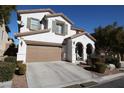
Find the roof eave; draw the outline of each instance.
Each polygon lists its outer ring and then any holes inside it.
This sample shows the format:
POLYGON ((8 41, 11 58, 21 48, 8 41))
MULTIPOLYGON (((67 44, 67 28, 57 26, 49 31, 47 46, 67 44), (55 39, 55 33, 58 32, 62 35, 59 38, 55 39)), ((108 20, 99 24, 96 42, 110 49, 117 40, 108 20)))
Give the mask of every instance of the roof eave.
POLYGON ((72 25, 74 25, 74 23, 66 16, 62 13, 57 13, 53 14, 44 16, 47 18, 60 16, 63 18, 72 25))
POLYGON ((86 32, 85 31, 84 29, 71 26, 71 29, 74 30, 82 32, 86 32))
POLYGON ((26 10, 17 10, 17 13, 20 14, 25 14, 32 13, 45 12, 50 12, 52 14, 56 13, 51 9, 49 8, 47 9, 38 9, 26 10))
POLYGON ((38 31, 33 31, 20 33, 15 33, 15 35, 13 36, 18 37, 26 36, 38 34, 46 33, 50 31, 50 29, 46 29, 38 31))
POLYGON ((25 40, 23 41, 25 41, 27 45, 31 45, 40 46, 45 46, 58 47, 62 47, 62 44, 56 43, 47 42, 37 41, 25 40))
POLYGON ((89 34, 85 32, 77 34, 76 34, 70 37, 66 38, 67 39, 73 39, 79 37, 83 35, 85 35, 95 42, 96 42, 96 39, 92 36, 89 34))

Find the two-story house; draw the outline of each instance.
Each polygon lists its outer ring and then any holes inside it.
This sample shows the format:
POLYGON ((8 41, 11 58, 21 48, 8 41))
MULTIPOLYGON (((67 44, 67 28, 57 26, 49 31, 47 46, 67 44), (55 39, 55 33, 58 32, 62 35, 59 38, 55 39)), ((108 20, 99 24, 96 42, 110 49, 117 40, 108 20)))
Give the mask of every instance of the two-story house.
POLYGON ((8 48, 11 42, 10 41, 8 33, 10 32, 9 28, 8 27, 5 23, 4 20, 0 14, 0 57, 2 57, 4 53, 8 48))
MULTIPOLYGON (((67 17, 64 14, 60 13, 55 13, 53 10, 49 9, 35 9, 31 10, 18 10, 17 12, 18 16, 19 32, 14 35, 19 39, 19 45, 18 49, 17 58, 18 61, 29 62, 36 62, 53 61, 64 60, 69 61, 73 63, 77 63, 80 61, 86 61, 88 53, 87 55, 88 48, 89 46, 91 50, 91 53, 93 53, 95 48, 95 40, 90 34, 86 32, 82 29, 74 27, 74 23, 67 17)), ((79 19, 77 18, 77 20, 81 20, 79 19)))

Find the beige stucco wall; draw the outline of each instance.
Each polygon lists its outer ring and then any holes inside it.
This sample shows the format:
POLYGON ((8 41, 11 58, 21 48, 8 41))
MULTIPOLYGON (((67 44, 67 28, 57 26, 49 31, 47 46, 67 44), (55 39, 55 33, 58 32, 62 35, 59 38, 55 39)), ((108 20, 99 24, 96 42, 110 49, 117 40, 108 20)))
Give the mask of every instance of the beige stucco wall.
POLYGON ((8 42, 8 34, 5 29, 5 25, 4 23, 1 27, 0 25, 0 55, 1 57, 6 49, 6 45, 8 42), (2 31, 3 31, 3 32, 2 33, 2 31))

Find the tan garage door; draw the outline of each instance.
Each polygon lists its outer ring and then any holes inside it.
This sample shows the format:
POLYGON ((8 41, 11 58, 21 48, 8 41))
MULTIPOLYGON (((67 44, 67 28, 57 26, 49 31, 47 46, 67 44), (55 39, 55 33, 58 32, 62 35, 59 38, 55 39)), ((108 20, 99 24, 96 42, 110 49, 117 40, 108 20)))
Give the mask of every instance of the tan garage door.
POLYGON ((43 46, 34 46, 28 45, 27 48, 26 61, 29 62, 35 62, 50 61, 56 61, 61 60, 61 48, 59 47, 43 46))

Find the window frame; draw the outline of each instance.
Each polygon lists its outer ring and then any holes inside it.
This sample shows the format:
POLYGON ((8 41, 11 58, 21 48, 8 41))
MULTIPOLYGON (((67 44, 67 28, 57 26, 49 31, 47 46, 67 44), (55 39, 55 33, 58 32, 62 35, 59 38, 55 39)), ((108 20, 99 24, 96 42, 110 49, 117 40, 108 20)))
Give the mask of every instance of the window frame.
POLYGON ((55 34, 64 36, 64 32, 65 34, 64 30, 65 22, 57 20, 56 21, 56 27, 57 31, 56 29, 55 34), (62 33, 61 34, 57 32, 58 30, 58 26, 57 28, 58 25, 62 26, 62 33))
MULTIPOLYGON (((29 25, 29 30, 33 31, 37 31, 41 30, 41 24, 39 19, 30 17, 29 20, 29 22, 27 22, 27 25, 29 25), (34 20, 39 22, 39 26, 38 28, 40 29, 33 29, 32 30, 31 25, 33 25, 31 22, 31 20, 34 20)), ((37 26, 38 26, 38 25, 34 25, 37 26)))

